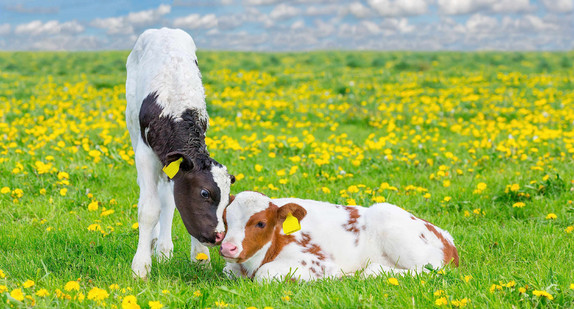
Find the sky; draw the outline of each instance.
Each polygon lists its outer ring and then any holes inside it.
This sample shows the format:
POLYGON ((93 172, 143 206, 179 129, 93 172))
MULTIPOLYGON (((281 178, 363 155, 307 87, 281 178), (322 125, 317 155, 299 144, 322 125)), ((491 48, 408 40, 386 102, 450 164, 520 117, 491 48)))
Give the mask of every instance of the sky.
POLYGON ((484 50, 574 50, 574 0, 311 0, 184 0, 162 1, 140 0, 0 0, 0 50, 131 50, 138 35, 147 29, 166 27, 183 29, 191 35, 199 50, 288 51, 326 50, 459 50, 463 51, 484 50))

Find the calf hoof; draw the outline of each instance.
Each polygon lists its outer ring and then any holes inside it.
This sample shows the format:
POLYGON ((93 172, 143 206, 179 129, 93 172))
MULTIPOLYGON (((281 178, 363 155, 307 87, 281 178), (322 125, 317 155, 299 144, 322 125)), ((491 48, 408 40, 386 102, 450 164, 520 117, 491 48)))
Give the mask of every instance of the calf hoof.
POLYGON ((151 258, 149 259, 137 259, 137 257, 134 257, 134 259, 132 263, 132 274, 134 278, 139 279, 146 279, 149 272, 151 268, 151 258))
POLYGON ((159 262, 163 262, 167 261, 172 258, 173 247, 173 243, 169 242, 170 243, 166 243, 158 242, 155 248, 154 249, 154 254, 159 262))

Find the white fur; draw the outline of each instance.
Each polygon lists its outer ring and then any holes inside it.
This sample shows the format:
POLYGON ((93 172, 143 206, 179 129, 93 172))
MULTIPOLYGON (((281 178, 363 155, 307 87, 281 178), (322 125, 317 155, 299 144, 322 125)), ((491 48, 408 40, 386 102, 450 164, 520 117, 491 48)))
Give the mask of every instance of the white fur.
MULTIPOLYGON (((326 257, 325 261, 319 261, 316 255, 305 252, 305 248, 295 242, 288 244, 272 262, 261 265, 262 258, 265 254, 265 247, 241 265, 251 277, 253 273, 256 280, 266 280, 283 277, 289 274, 301 280, 309 280, 328 277, 339 277, 359 272, 366 276, 374 276, 384 272, 394 272, 399 273, 424 271, 425 264, 431 264, 435 269, 444 266, 443 243, 425 225, 425 221, 413 217, 409 212, 388 203, 376 204, 368 208, 355 206, 360 216, 355 225, 362 230, 359 235, 347 231, 346 227, 349 221, 349 211, 342 206, 317 201, 292 198, 272 199, 256 192, 241 192, 228 207, 226 216, 228 228, 227 234, 223 242, 230 242, 237 246, 241 252, 241 243, 244 237, 244 228, 248 219, 254 214, 267 208, 270 201, 280 207, 288 203, 294 203, 304 207, 308 214, 301 220, 301 230, 292 234, 299 243, 303 240, 303 235, 310 235, 311 243, 319 246, 326 257), (314 262, 321 262, 322 274, 310 273, 309 266, 314 262), (426 241, 419 236, 425 234, 426 241)), ((239 266, 231 260, 227 259, 226 272, 237 276, 241 274, 239 266)), ((449 233, 437 227, 432 226, 453 245, 453 238, 449 233)))
MULTIPOLYGON (((133 259, 132 268, 135 275, 142 278, 146 277, 151 267, 151 254, 155 245, 155 253, 161 261, 172 256, 173 245, 171 237, 171 229, 175 206, 173 194, 173 186, 162 171, 162 165, 158 157, 149 146, 145 144, 140 135, 139 112, 144 98, 154 92, 158 94, 157 102, 163 109, 161 116, 181 120, 180 115, 187 109, 194 109, 198 111, 201 119, 208 123, 204 91, 199 70, 195 63, 197 59, 195 53, 196 48, 192 38, 185 31, 164 28, 147 30, 138 39, 127 60, 126 101, 126 121, 135 154, 135 160, 138 173, 137 179, 140 190, 138 205, 139 239, 136 253, 133 259)), ((193 252, 210 254, 207 248, 192 237, 192 259, 196 258, 193 252)), ((225 188, 230 188, 227 183, 225 188)))
POLYGON ((225 229, 223 221, 223 213, 229 202, 230 189, 231 183, 231 179, 225 166, 218 166, 212 165, 211 169, 211 173, 213 176, 214 181, 220 189, 220 201, 218 206, 216 212, 218 223, 216 227, 216 232, 220 233, 224 233, 225 229))

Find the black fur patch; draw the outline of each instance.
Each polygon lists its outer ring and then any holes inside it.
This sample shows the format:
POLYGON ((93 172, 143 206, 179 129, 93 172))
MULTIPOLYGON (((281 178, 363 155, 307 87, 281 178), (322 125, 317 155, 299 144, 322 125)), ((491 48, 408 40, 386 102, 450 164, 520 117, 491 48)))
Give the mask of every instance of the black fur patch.
POLYGON ((154 92, 149 94, 143 101, 139 116, 141 136, 145 143, 152 148, 164 165, 168 164, 166 158, 168 153, 178 151, 185 153, 194 161, 195 168, 208 169, 212 162, 219 164, 210 158, 205 143, 205 134, 207 127, 207 123, 199 118, 198 112, 192 109, 188 109, 180 116, 183 120, 177 121, 170 117, 160 117, 163 109, 157 102, 158 95, 154 92))

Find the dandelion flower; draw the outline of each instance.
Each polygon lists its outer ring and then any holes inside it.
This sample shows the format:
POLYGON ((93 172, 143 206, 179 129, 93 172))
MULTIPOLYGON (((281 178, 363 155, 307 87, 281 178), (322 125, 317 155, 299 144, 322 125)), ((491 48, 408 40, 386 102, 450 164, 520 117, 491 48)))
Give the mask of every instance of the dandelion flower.
POLYGON ((198 290, 197 290, 193 292, 193 296, 196 297, 196 298, 201 296, 203 294, 198 290))
POLYGON ((440 306, 444 306, 442 305, 446 306, 448 303, 447 298, 445 297, 441 297, 435 300, 435 305, 440 306))
POLYGON ((387 280, 389 284, 393 285, 398 286, 399 284, 398 280, 395 278, 388 278, 388 280, 387 280))
POLYGON ((557 219, 557 215, 553 213, 549 213, 546 217, 546 219, 550 220, 557 219))
POLYGON ((111 284, 109 287, 110 290, 115 290, 119 289, 119 285, 117 284, 111 284))
POLYGON ((523 208, 525 205, 525 203, 521 202, 517 202, 513 204, 512 207, 515 208, 523 208))
POLYGON ((3 270, 0 269, 0 279, 2 279, 6 277, 6 276, 3 270))
POLYGON ((29 288, 35 285, 35 282, 31 280, 28 280, 26 281, 21 285, 25 288, 29 288))
POLYGON ((62 188, 59 192, 61 196, 66 196, 68 189, 66 188, 62 188))
POLYGON ((97 288, 99 287, 94 287, 88 292, 88 296, 86 297, 90 300, 99 301, 101 301, 109 297, 109 296, 108 292, 103 289, 97 288))
POLYGON ((3 293, 7 291, 8 290, 7 286, 3 285, 0 285, 0 293, 3 293))
POLYGON ((98 209, 98 204, 100 204, 96 201, 92 201, 88 206, 88 210, 90 211, 94 211, 98 209))
POLYGON ((15 289, 10 292, 10 296, 15 299, 19 301, 23 301, 24 299, 24 295, 21 289, 17 288, 19 289, 15 289))
POLYGON ((65 290, 67 291, 71 291, 76 290, 74 291, 79 291, 80 287, 79 282, 77 281, 69 281, 64 287, 65 290))
POLYGON ((207 254, 203 253, 198 253, 195 258, 197 260, 208 260, 209 258, 207 254))
POLYGON ((132 229, 138 229, 139 227, 139 223, 137 222, 131 225, 132 229))
POLYGON ((45 297, 49 295, 49 292, 45 289, 41 288, 43 289, 38 290, 35 294, 36 296, 41 297, 45 297))
POLYGON ((140 307, 137 303, 137 301, 136 297, 132 295, 127 295, 129 296, 124 297, 122 301, 122 309, 140 309, 140 307))
POLYGON ((551 294, 545 291, 537 290, 532 291, 533 295, 540 297, 544 297, 550 300, 553 300, 554 298, 551 294))
POLYGON ((12 191, 11 190, 9 187, 2 187, 4 188, 0 189, 0 193, 5 194, 6 194, 12 191))
POLYGON ((160 301, 149 301, 148 304, 150 308, 151 309, 160 309, 164 307, 163 304, 162 305, 160 301))

